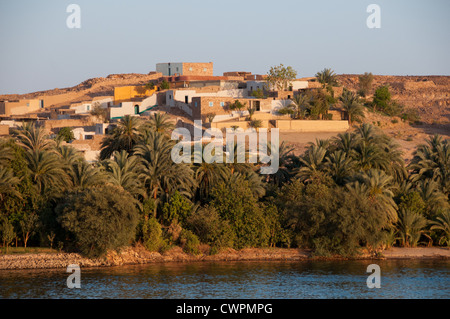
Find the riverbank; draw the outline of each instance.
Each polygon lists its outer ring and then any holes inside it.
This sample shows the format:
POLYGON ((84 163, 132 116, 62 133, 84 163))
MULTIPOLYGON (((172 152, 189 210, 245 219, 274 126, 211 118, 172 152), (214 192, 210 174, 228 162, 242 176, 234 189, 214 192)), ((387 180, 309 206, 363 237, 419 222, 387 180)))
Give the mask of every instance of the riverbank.
MULTIPOLYGON (((180 247, 175 247, 162 254, 157 252, 150 252, 141 246, 125 248, 119 252, 111 252, 105 258, 95 259, 91 259, 85 258, 78 254, 72 253, 48 253, 30 254, 0 255, 0 270, 29 269, 41 269, 64 268, 71 264, 77 264, 81 267, 103 267, 152 263, 175 262, 209 261, 213 262, 226 261, 295 261, 313 259, 310 251, 302 249, 284 248, 252 248, 239 250, 227 249, 215 255, 190 255, 183 252, 180 247)), ((381 259, 450 259, 450 249, 438 247, 414 248, 399 248, 395 247, 383 252, 381 259)), ((362 255, 357 259, 374 259, 368 255, 362 255)))

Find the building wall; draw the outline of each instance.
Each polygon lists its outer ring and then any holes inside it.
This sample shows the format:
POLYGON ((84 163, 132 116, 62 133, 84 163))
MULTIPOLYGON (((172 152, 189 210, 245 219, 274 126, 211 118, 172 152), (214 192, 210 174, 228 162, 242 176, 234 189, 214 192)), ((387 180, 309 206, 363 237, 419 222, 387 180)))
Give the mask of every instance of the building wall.
POLYGON ((247 113, 246 109, 249 107, 255 107, 259 101, 259 105, 260 111, 265 111, 269 112, 272 108, 272 100, 268 99, 238 98, 233 97, 217 96, 203 96, 201 97, 193 97, 191 105, 192 111, 192 115, 193 119, 202 119, 206 114, 210 113, 214 113, 219 116, 224 115, 228 115, 233 116, 233 112, 237 114, 241 112, 243 116, 247 113), (244 108, 240 111, 235 111, 231 112, 229 109, 229 105, 235 101, 238 100, 244 104, 244 108))
POLYGON ((89 126, 93 126, 94 124, 91 119, 88 118, 84 120, 78 119, 70 119, 54 120, 50 120, 38 121, 38 125, 43 125, 45 129, 49 131, 53 129, 65 127, 76 127, 89 126))
POLYGON ((22 100, 10 102, 11 101, 0 102, 0 115, 4 115, 8 116, 15 115, 21 115, 29 113, 36 112, 40 110, 41 102, 39 99, 30 99, 28 100, 22 100))
POLYGON ((146 89, 145 86, 125 86, 121 87, 115 87, 114 90, 114 100, 116 104, 122 101, 126 101, 138 97, 150 96, 154 94, 156 91, 155 89, 151 90, 150 89, 146 89))
POLYGON ((276 120, 276 127, 280 129, 280 131, 310 132, 343 132, 349 129, 348 121, 338 121, 316 120, 276 120))
POLYGON ((205 63, 191 63, 187 62, 177 63, 170 63, 160 63, 156 64, 156 71, 161 73, 165 76, 173 76, 176 74, 188 76, 213 76, 213 62, 205 63))
POLYGON ((247 90, 250 92, 256 91, 259 89, 263 90, 264 91, 266 87, 266 81, 247 81, 247 90))
POLYGON ((198 75, 209 76, 213 76, 213 64, 214 63, 211 62, 207 63, 183 63, 182 66, 183 67, 182 72, 183 75, 198 75))
POLYGON ((162 73, 163 76, 172 76, 176 74, 182 74, 183 70, 183 63, 157 63, 156 66, 156 71, 162 73))
POLYGON ((125 101, 113 106, 109 108, 109 119, 117 119, 127 115, 136 115, 138 116, 143 113, 150 110, 157 105, 157 94, 154 94, 140 101, 125 101), (136 106, 138 106, 138 114, 136 114, 136 106))
POLYGON ((136 102, 122 102, 117 105, 114 106, 109 109, 110 113, 110 119, 114 119, 121 118, 127 115, 135 115, 135 106, 138 105, 139 107, 139 113, 140 111, 140 103, 136 102))
MULTIPOLYGON (((210 124, 211 128, 214 128, 222 130, 223 129, 237 127, 241 128, 244 130, 250 129, 249 122, 247 121, 228 121, 226 122, 214 122, 210 124)), ((269 128, 269 121, 267 120, 261 120, 261 127, 264 128, 269 128)))
POLYGON ((308 88, 308 81, 298 80, 294 80, 296 81, 292 81, 292 85, 293 91, 296 91, 300 89, 304 89, 308 88))
POLYGON ((0 124, 0 136, 4 136, 9 135, 9 125, 5 124, 0 124))

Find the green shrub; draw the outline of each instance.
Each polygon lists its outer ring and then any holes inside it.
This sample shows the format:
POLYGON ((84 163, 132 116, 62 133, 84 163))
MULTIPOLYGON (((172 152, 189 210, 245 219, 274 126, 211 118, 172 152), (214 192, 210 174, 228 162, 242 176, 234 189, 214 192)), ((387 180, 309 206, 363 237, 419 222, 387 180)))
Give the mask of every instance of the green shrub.
POLYGON ((246 247, 267 247, 269 238, 269 229, 267 226, 264 214, 247 181, 240 179, 231 180, 226 183, 222 183, 213 188, 211 194, 212 200, 211 204, 217 211, 221 219, 228 221, 232 232, 234 233, 234 248, 239 249, 246 247))
POLYGON ((160 89, 162 90, 166 90, 170 89, 170 84, 165 80, 163 80, 160 84, 160 89))
POLYGON ((201 242, 211 246, 211 253, 219 252, 222 248, 233 247, 234 234, 229 224, 226 220, 222 220, 216 210, 212 207, 206 206, 199 209, 188 218, 187 223, 188 227, 197 235, 201 242))
POLYGON ((69 142, 75 139, 74 132, 73 134, 72 128, 68 127, 65 127, 61 128, 57 134, 57 135, 56 139, 59 140, 66 141, 64 142, 69 142))
POLYGON ((284 107, 277 110, 277 111, 279 114, 286 115, 288 114, 291 115, 295 113, 295 110, 289 107, 284 107))
POLYGON ((258 90, 252 91, 251 96, 252 96, 259 99, 265 99, 266 97, 262 89, 260 88, 256 89, 258 90))
POLYGON ((190 202, 183 196, 182 196, 177 190, 170 199, 168 203, 165 203, 162 209, 162 223, 165 225, 170 225, 174 220, 178 221, 182 226, 185 220, 189 214, 191 210, 192 206, 190 202))
POLYGON ((60 202, 55 209, 57 220, 67 233, 65 245, 71 244, 83 254, 88 257, 99 257, 105 254, 109 250, 116 249, 122 246, 130 245, 131 240, 135 237, 136 226, 138 222, 138 212, 135 203, 135 199, 121 188, 108 185, 100 187, 92 187, 68 193, 60 202))
POLYGON ((160 224, 158 222, 155 217, 151 217, 146 220, 144 220, 142 232, 143 232, 143 243, 147 250, 152 251, 158 251, 163 245, 162 229, 160 224))
POLYGON ((189 254, 193 254, 195 255, 200 253, 199 248, 200 242, 198 238, 194 233, 189 230, 185 229, 183 229, 181 233, 180 239, 180 243, 183 247, 183 251, 189 254))
POLYGON ((374 108, 378 108, 380 110, 385 110, 388 104, 391 100, 391 95, 389 91, 389 87, 387 86, 381 86, 376 89, 376 90, 374 94, 373 101, 374 108))
POLYGON ((364 74, 359 76, 359 87, 358 94, 364 97, 369 93, 372 87, 373 80, 374 78, 372 73, 365 72, 364 74))
POLYGON ((408 109, 401 114, 401 119, 404 121, 414 122, 418 122, 420 120, 420 116, 417 110, 415 109, 408 109))

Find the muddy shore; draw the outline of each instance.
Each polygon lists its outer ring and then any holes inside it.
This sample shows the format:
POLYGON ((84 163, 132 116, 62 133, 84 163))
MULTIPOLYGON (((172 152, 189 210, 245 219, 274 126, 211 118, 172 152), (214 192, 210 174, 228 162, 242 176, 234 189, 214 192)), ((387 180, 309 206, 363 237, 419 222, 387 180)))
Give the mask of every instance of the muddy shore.
MULTIPOLYGON (((117 252, 110 252, 106 257, 99 259, 88 259, 74 253, 44 253, 32 254, 0 255, 0 270, 29 269, 41 269, 64 268, 71 264, 77 264, 81 267, 101 267, 151 263, 172 262, 182 262, 205 261, 215 262, 232 261, 296 261, 312 259, 310 251, 299 249, 273 248, 254 248, 238 250, 228 249, 214 255, 190 255, 185 253, 178 247, 173 248, 165 253, 161 254, 157 252, 150 252, 141 247, 129 247, 117 252)), ((428 247, 426 248, 391 248, 382 253, 381 259, 450 259, 450 248, 428 247)), ((367 255, 362 255, 357 259, 374 259, 367 255)))

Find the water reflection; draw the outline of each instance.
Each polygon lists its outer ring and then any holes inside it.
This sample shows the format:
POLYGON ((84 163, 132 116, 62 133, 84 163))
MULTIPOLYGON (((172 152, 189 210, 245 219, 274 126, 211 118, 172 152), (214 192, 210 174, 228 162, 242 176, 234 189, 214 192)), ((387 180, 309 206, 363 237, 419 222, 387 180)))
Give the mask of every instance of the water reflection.
POLYGON ((314 261, 292 262, 231 262, 211 263, 207 262, 189 263, 174 263, 124 266, 120 267, 81 269, 81 289, 67 289, 66 282, 68 275, 64 269, 52 270, 36 270, 0 271, 0 298, 7 298, 183 298, 190 299, 213 298, 297 299, 304 298, 450 298, 450 261, 438 260, 398 261, 314 261), (368 289, 366 285, 367 274, 366 269, 370 263, 378 263, 381 268, 381 289, 368 289))

